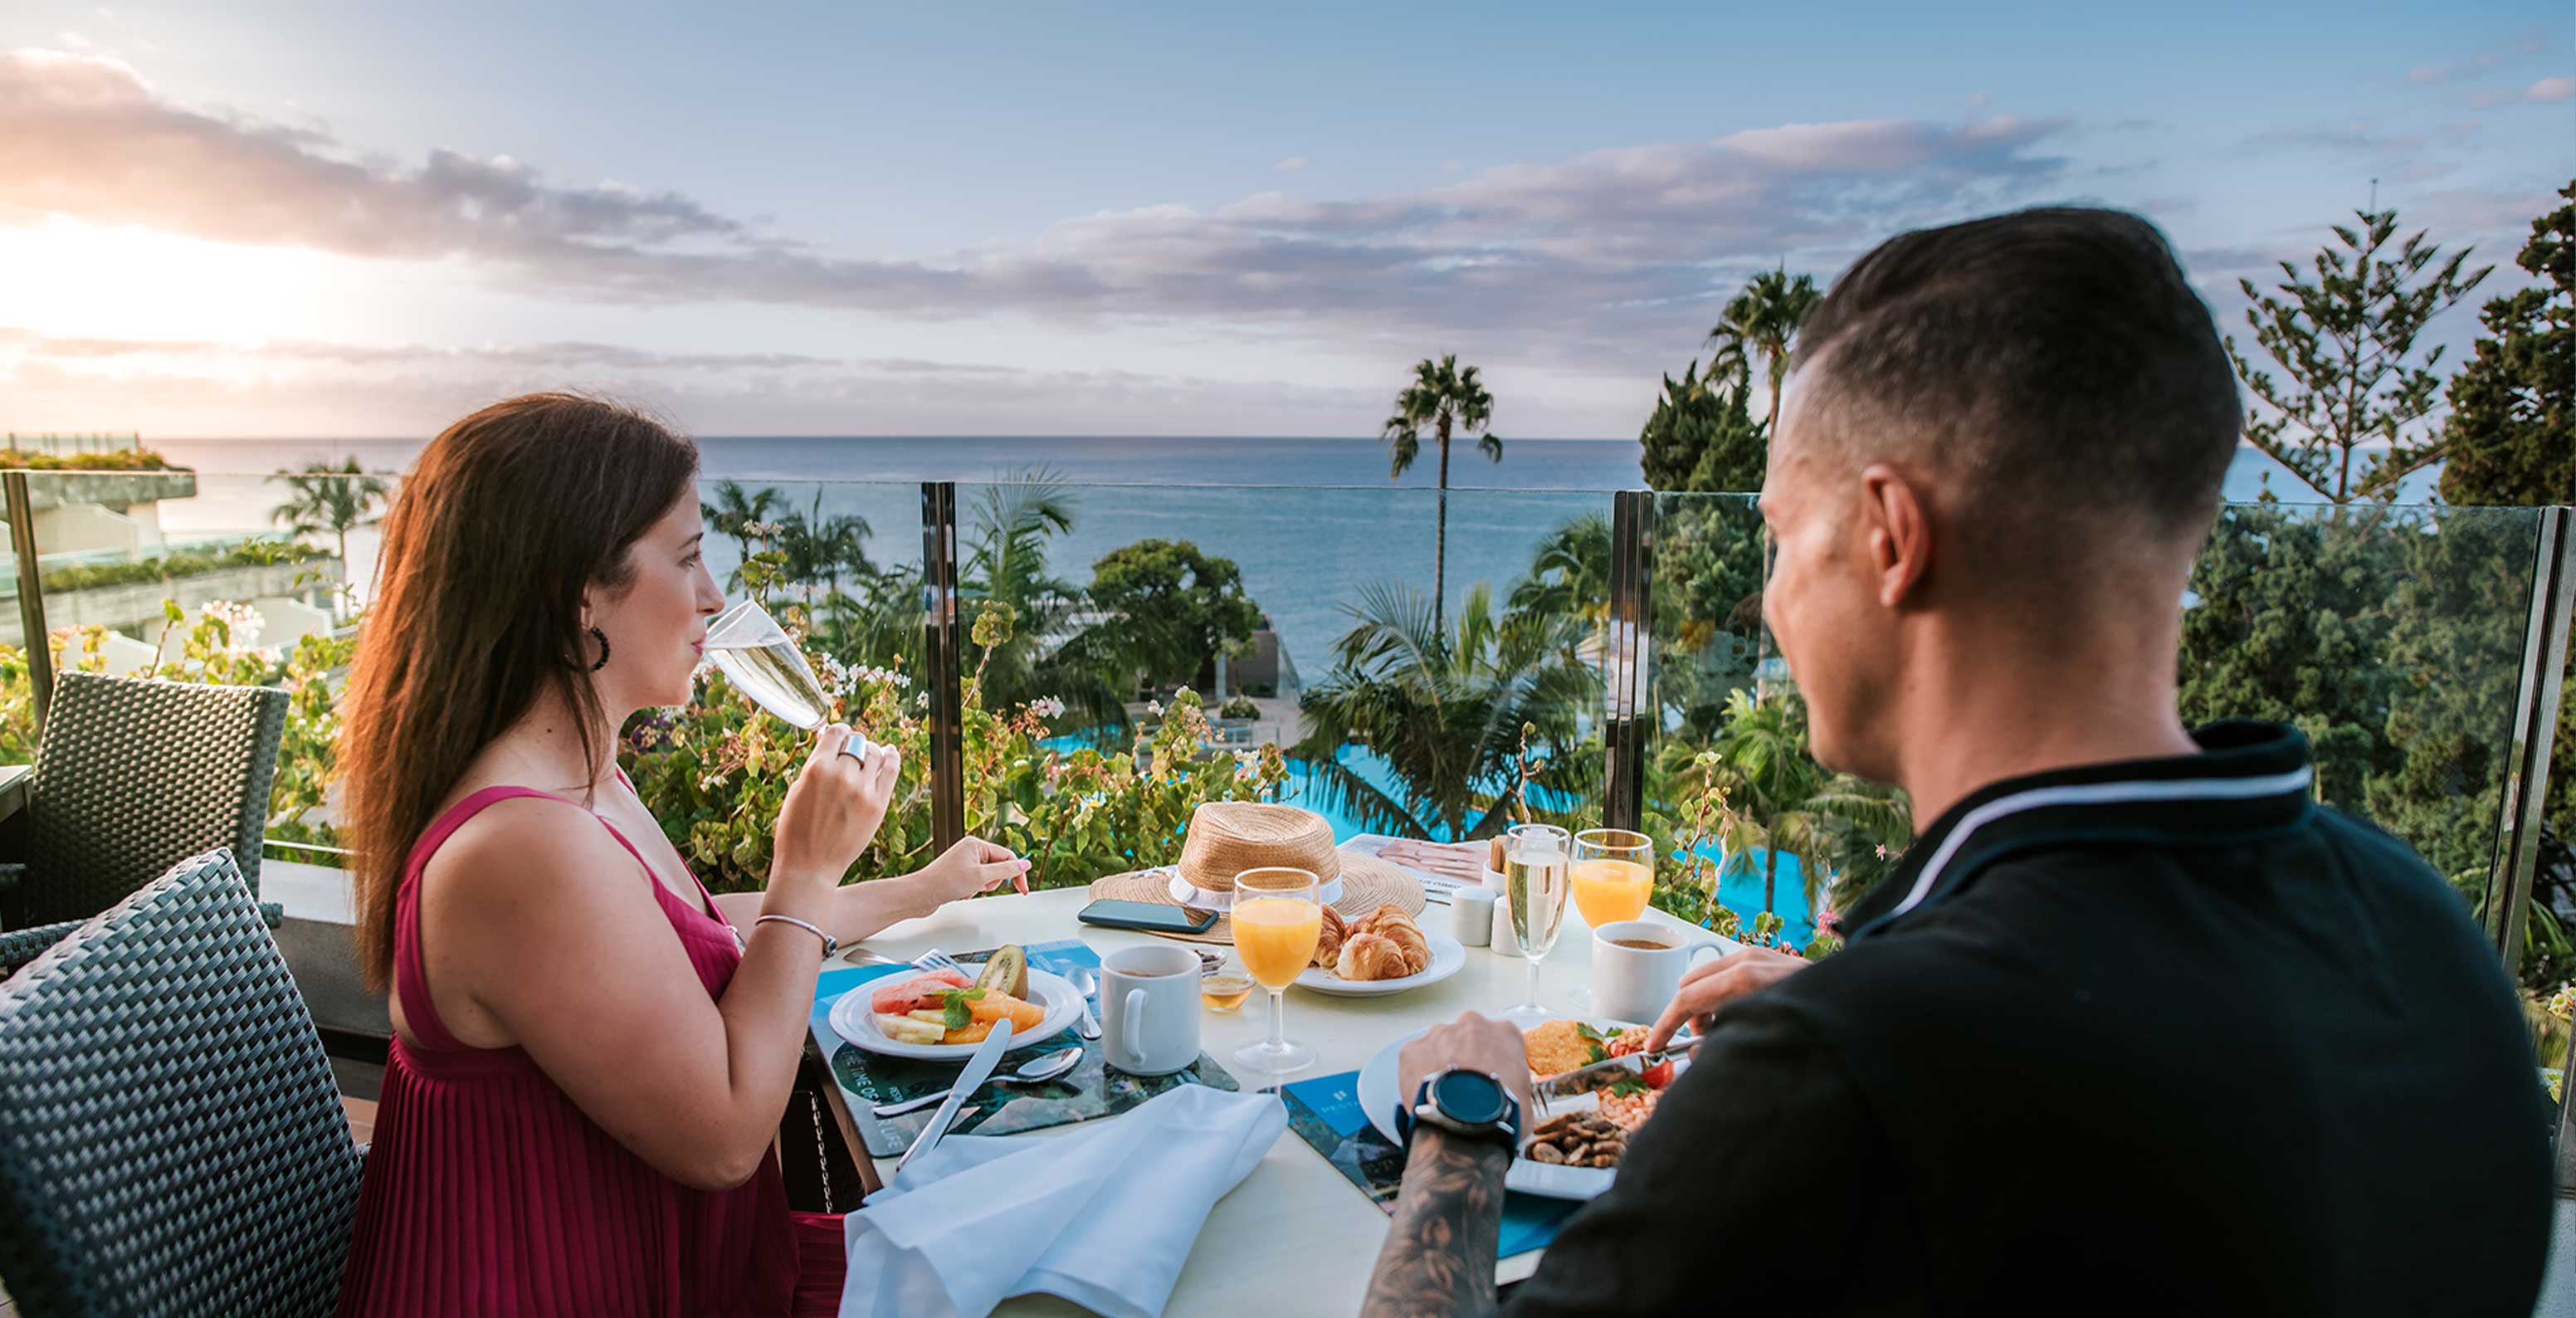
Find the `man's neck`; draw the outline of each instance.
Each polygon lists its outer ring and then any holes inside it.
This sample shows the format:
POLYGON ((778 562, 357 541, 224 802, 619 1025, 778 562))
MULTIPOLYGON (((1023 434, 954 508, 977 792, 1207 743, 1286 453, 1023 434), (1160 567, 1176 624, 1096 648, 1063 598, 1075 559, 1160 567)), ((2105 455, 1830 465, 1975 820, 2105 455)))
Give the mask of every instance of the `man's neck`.
POLYGON ((1927 665, 1926 681, 1911 689, 1892 721, 1898 734, 1897 780, 1911 798, 1917 829, 1928 826, 1965 797, 1992 783, 2042 772, 2086 765, 2194 754, 2198 750, 2177 712, 2177 692, 2170 659, 2145 657, 2174 654, 2170 640, 2108 638, 2077 653, 2014 655, 1970 646, 1956 651, 1958 663, 1927 665))

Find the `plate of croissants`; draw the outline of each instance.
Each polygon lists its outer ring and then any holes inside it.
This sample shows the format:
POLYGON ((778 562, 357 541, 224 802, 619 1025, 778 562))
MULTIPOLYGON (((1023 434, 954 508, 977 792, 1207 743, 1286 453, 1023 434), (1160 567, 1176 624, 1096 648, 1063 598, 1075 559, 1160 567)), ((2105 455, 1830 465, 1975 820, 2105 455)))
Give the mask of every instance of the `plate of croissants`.
POLYGON ((1328 905, 1323 912, 1323 928, 1312 966, 1295 981, 1301 987, 1330 995, 1369 996, 1397 993, 1448 978, 1462 968, 1466 960, 1464 945, 1443 934, 1424 930, 1400 906, 1389 903, 1360 918, 1350 919, 1328 905))

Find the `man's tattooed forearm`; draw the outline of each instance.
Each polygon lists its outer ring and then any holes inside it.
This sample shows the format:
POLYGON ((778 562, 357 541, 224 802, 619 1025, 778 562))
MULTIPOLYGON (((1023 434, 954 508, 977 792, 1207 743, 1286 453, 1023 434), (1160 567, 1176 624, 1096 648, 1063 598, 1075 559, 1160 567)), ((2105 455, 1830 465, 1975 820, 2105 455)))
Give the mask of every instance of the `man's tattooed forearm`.
POLYGON ((1433 1128, 1415 1132, 1387 1241, 1373 1276, 1361 1318, 1423 1318, 1485 1314, 1495 1308, 1495 1256, 1510 1153, 1499 1144, 1457 1139, 1433 1128))

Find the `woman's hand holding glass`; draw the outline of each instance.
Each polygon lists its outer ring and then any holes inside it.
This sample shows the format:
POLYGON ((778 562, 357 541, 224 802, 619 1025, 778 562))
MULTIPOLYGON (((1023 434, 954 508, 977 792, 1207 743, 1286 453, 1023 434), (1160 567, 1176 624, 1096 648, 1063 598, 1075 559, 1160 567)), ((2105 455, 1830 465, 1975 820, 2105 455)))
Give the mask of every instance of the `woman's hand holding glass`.
POLYGON ((790 786, 775 827, 772 866, 763 912, 815 919, 845 875, 875 835, 890 805, 900 770, 900 755, 891 747, 875 746, 864 760, 840 753, 853 734, 847 726, 833 723, 819 732, 812 754, 790 786))

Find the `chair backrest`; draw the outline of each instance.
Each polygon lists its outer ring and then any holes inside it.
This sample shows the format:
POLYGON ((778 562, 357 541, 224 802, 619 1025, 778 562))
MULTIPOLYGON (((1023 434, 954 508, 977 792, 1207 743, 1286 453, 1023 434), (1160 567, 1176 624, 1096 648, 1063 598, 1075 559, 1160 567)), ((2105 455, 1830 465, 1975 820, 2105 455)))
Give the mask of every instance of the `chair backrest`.
POLYGON ((285 692, 272 688, 199 685, 66 673, 57 679, 29 789, 27 859, 30 874, 20 924, 88 918, 160 874, 171 858, 230 847, 251 893, 258 893, 260 845, 288 703, 285 692))
POLYGON ((0 983, 0 1280, 22 1313, 99 1315, 254 1314, 291 1318, 332 1313, 345 1264, 362 1171, 330 1068, 306 1008, 229 853, 219 850, 184 861, 0 983))

